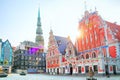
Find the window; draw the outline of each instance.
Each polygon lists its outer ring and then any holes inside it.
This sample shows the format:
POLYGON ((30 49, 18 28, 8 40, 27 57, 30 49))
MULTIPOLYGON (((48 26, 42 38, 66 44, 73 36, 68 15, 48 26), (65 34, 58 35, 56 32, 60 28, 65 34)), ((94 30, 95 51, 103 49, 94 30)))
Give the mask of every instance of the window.
POLYGON ((22 65, 24 65, 23 61, 21 64, 22 65))
POLYGON ((3 48, 4 52, 4 60, 9 60, 11 52, 10 51, 10 47, 7 45, 3 47, 4 49, 3 48))
POLYGON ((96 32, 94 32, 95 36, 95 40, 97 40, 97 36, 96 32))
POLYGON ((86 59, 89 59, 89 55, 87 53, 86 55, 86 59))
POLYGON ((42 68, 45 69, 45 67, 42 68))
POLYGON ((25 56, 25 60, 29 59, 27 58, 29 57, 25 56))
POLYGON ((41 67, 38 68, 41 69, 41 67))
POLYGON ((43 52, 42 56, 45 57, 45 54, 43 52))
POLYGON ((90 40, 92 43, 92 34, 90 34, 90 40))
POLYGON ((78 67, 78 72, 81 73, 81 66, 78 67))
POLYGON ((9 65, 13 64, 11 63, 13 62, 9 62, 9 65))
POLYGON ((45 63, 43 61, 43 66, 45 66, 45 63))
POLYGON ((56 61, 57 65, 59 62, 59 60, 57 58, 56 61))
POLYGON ((92 58, 96 58, 96 55, 94 51, 92 54, 92 58))
POLYGON ((2 60, 0 63, 1 64, 3 64, 2 60))
POLYGON ((88 43, 88 39, 86 35, 86 43, 88 43))
POLYGON ((85 66, 85 70, 87 74, 89 70, 89 66, 85 66))
POLYGON ((21 55, 21 59, 24 59, 24 55, 21 55))
POLYGON ((82 54, 81 59, 84 59, 84 56, 82 54))
POLYGON ((58 47, 61 43, 61 40, 59 40, 57 41, 58 47))
POLYGON ((119 48, 119 53, 120 51, 120 44, 118 50, 119 48))
POLYGON ((28 64, 26 60, 25 65, 27 65, 28 64))
POLYGON ((21 53, 24 53, 22 50, 21 53))
POLYGON ((82 58, 79 56, 78 56, 77 60, 78 58, 78 60, 82 58))
POLYGON ((31 60, 31 56, 30 55, 29 60, 31 60))
POLYGON ((98 70, 97 65, 92 66, 94 67, 94 71, 97 72, 98 70))
POLYGON ((69 50, 69 55, 71 55, 71 50, 69 50))
POLYGON ((116 32, 119 32, 118 29, 115 29, 116 32))
POLYGON ((54 55, 54 50, 53 53, 52 55, 54 55))

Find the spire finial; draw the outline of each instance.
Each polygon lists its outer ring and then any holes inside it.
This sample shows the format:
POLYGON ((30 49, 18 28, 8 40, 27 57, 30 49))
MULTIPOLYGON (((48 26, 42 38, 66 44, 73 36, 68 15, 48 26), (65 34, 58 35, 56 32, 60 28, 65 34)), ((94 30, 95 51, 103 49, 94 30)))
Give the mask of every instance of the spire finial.
POLYGON ((95 5, 95 11, 97 15, 98 13, 96 6, 95 5))
POLYGON ((90 9, 90 14, 92 11, 92 9, 90 9))
POLYGON ((53 34, 52 27, 51 25, 50 28, 50 34, 53 34))
POLYGON ((85 11, 87 10, 86 1, 84 1, 84 5, 85 11))
POLYGON ((50 26, 50 30, 52 30, 52 26, 50 26))
POLYGON ((96 6, 95 7, 95 11, 97 11, 96 6))

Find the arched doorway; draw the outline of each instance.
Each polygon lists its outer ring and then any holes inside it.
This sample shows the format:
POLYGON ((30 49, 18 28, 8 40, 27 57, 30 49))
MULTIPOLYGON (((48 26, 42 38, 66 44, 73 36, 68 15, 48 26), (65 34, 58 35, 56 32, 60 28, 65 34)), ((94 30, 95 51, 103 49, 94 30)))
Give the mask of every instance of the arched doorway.
POLYGON ((49 73, 49 68, 48 70, 48 75, 49 73))
POLYGON ((69 64, 70 70, 70 75, 72 75, 73 71, 72 64, 69 64))
POLYGON ((85 70, 87 74, 89 70, 89 66, 85 66, 85 70))
POLYGON ((105 69, 106 75, 109 75, 109 66, 107 65, 105 65, 105 69))
POLYGON ((78 66, 78 73, 81 73, 81 66, 78 66))
POLYGON ((59 74, 59 68, 57 68, 57 74, 59 74))
POLYGON ((113 74, 116 74, 116 65, 113 65, 113 74))

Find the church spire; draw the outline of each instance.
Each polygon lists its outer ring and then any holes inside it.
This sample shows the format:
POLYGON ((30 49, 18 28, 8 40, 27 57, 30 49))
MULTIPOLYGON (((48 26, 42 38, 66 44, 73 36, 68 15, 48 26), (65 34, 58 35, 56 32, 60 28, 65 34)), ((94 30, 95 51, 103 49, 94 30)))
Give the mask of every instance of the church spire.
POLYGON ((36 34, 36 38, 35 42, 38 44, 44 45, 44 40, 42 35, 43 35, 42 29, 41 26, 41 22, 40 13, 40 9, 39 7, 38 12, 37 25, 36 34))
POLYGON ((38 14, 37 25, 36 34, 43 34, 42 31, 41 27, 41 23, 40 12, 40 7, 38 10, 38 14))
POLYGON ((40 12, 40 7, 38 10, 38 15, 37 26, 40 27, 41 27, 41 23, 40 12))
POLYGON ((87 9, 86 2, 85 0, 84 4, 85 12, 87 9))
POLYGON ((40 18, 40 8, 38 8, 38 18, 40 18))

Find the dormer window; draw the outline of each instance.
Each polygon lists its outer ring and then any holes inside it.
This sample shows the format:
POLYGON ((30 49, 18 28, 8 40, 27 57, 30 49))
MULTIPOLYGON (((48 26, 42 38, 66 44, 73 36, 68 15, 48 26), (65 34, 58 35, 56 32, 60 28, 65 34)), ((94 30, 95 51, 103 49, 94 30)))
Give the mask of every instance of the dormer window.
POLYGON ((57 41, 58 47, 61 43, 61 40, 59 40, 57 41))
POLYGON ((119 33, 118 29, 115 29, 117 33, 118 31, 119 33))
POLYGON ((113 32, 114 35, 117 35, 115 34, 117 33, 113 32))

